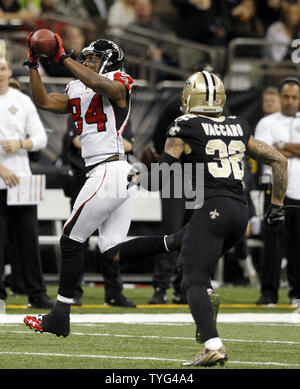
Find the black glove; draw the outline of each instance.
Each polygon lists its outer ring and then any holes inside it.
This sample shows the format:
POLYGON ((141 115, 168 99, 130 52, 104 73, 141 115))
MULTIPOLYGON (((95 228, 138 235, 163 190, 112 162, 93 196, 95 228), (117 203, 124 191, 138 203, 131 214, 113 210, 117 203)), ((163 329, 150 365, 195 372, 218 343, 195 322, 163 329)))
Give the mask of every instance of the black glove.
POLYGON ((283 206, 275 205, 276 204, 271 204, 268 209, 264 217, 265 223, 269 226, 276 226, 281 225, 284 223, 285 219, 285 212, 283 206))

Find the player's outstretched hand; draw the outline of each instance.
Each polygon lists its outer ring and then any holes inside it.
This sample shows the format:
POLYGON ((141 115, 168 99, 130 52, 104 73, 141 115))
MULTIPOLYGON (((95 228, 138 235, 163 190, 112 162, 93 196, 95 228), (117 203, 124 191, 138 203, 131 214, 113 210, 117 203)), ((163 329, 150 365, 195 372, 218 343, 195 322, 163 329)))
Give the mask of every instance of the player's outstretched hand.
POLYGON ((57 48, 56 52, 53 56, 49 58, 50 60, 57 63, 62 64, 63 61, 67 56, 63 47, 63 45, 61 37, 56 32, 55 37, 57 41, 57 48))
POLYGON ((26 41, 28 52, 28 58, 26 62, 24 62, 24 66, 28 66, 34 68, 38 68, 39 55, 38 54, 34 54, 31 48, 30 41, 31 37, 33 34, 33 32, 31 32, 27 38, 26 41))
POLYGON ((270 226, 276 226, 281 225, 284 223, 285 219, 285 212, 283 206, 275 205, 276 204, 271 204, 268 209, 265 215, 264 219, 267 225, 270 226))

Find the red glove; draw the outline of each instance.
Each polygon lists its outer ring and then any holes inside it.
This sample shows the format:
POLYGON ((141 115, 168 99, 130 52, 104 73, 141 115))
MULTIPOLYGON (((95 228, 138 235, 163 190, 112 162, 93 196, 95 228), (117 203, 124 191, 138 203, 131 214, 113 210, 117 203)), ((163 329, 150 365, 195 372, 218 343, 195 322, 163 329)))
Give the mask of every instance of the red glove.
POLYGON ((30 39, 33 34, 33 32, 31 32, 27 38, 26 40, 28 51, 28 58, 26 62, 24 62, 24 65, 32 68, 36 68, 37 69, 39 65, 38 66, 39 57, 41 57, 37 54, 34 54, 31 48, 30 43, 30 39))
POLYGON ((68 55, 66 55, 61 38, 56 32, 55 37, 57 41, 57 51, 55 55, 51 57, 51 61, 58 63, 61 65, 63 64, 64 59, 68 57, 68 55))

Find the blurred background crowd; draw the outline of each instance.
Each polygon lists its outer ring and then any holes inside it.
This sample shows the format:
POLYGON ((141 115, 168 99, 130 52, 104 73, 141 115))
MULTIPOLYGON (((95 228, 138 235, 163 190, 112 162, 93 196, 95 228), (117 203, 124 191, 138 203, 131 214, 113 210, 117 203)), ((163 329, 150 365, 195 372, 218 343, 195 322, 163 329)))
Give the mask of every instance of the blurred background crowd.
MULTIPOLYGON (((192 73, 205 67, 213 70, 223 78, 227 93, 227 107, 231 113, 242 116, 249 121, 254 133, 256 125, 263 116, 279 110, 279 98, 277 88, 282 79, 288 76, 300 77, 300 65, 300 0, 103 0, 0 0, 0 37, 4 43, 13 71, 13 77, 24 92, 30 94, 28 69, 22 65, 27 56, 26 39, 30 31, 47 28, 61 34, 66 52, 77 57, 85 45, 99 38, 109 38, 118 43, 125 53, 125 69, 135 80, 130 127, 131 157, 144 161, 145 153, 152 152, 154 156, 161 152, 157 128, 167 113, 162 110, 173 95, 178 96, 183 84, 183 80, 192 73)), ((68 164, 65 160, 64 137, 69 125, 68 117, 62 118, 46 112, 39 112, 48 134, 48 145, 32 162, 33 171, 47 174, 47 188, 61 188, 61 181, 68 164)), ((253 219, 252 230, 249 234, 257 244, 251 247, 254 268, 245 267, 245 263, 238 260, 247 258, 248 253, 230 253, 224 263, 223 278, 230 283, 257 283, 254 277, 259 268, 261 252, 259 221, 253 219)), ((72 76, 66 69, 49 62, 41 57, 39 70, 49 91, 62 91, 72 76)), ((261 188, 259 182, 260 167, 250 159, 249 168, 252 194, 259 200, 261 188)), ((43 253, 45 273, 57 272, 55 261, 48 260, 52 254, 49 250, 43 253)), ((123 273, 153 271, 153 266, 146 262, 137 267, 124 269, 123 273)), ((139 231, 133 222, 131 234, 135 235, 147 231, 143 228, 139 231)), ((91 258, 89 271, 100 270, 91 258)))

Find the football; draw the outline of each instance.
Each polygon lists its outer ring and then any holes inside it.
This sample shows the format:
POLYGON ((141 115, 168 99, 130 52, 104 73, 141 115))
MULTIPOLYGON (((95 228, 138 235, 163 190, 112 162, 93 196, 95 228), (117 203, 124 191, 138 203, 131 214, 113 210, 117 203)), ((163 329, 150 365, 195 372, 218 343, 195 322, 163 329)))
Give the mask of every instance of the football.
POLYGON ((30 39, 30 45, 32 50, 34 54, 38 54, 38 55, 50 57, 50 56, 54 55, 57 48, 57 41, 55 37, 55 33, 53 31, 46 29, 39 29, 33 33, 30 39))

